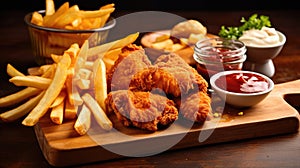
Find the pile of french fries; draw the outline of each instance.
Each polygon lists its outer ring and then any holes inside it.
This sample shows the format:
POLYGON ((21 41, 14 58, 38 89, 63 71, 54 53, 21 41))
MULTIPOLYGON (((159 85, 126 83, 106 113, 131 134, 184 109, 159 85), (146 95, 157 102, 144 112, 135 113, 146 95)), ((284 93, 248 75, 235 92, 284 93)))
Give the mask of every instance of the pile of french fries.
POLYGON ((31 23, 41 26, 52 28, 66 29, 73 30, 83 30, 99 28, 103 27, 109 18, 111 14, 115 9, 113 3, 102 6, 98 10, 94 10, 88 11, 80 10, 78 5, 74 5, 70 7, 69 2, 63 3, 56 11, 55 5, 53 0, 46 0, 46 7, 44 17, 40 12, 34 11, 31 19, 31 23))
POLYGON ((162 33, 162 34, 155 38, 156 39, 152 42, 151 47, 158 50, 162 50, 168 52, 175 52, 185 48, 189 46, 190 45, 194 45, 198 41, 206 38, 204 34, 197 34, 191 33, 189 37, 187 38, 180 38, 178 41, 178 38, 175 42, 171 37, 170 34, 166 34, 162 33))
POLYGON ((45 114, 49 114, 52 122, 56 124, 61 124, 66 120, 75 120, 74 128, 79 135, 85 135, 91 126, 91 118, 94 117, 98 124, 105 130, 110 130, 113 126, 107 114, 106 106, 104 102, 107 96, 107 88, 106 73, 116 60, 122 48, 134 42, 139 37, 139 32, 128 35, 121 39, 93 47, 89 47, 87 39, 81 47, 76 43, 72 44, 62 55, 51 54, 54 64, 47 64, 36 67, 29 67, 26 74, 19 71, 10 64, 7 64, 7 73, 10 77, 9 81, 17 86, 24 87, 24 89, 12 94, 0 98, 0 107, 11 107, 11 109, 0 114, 0 119, 6 122, 12 122, 24 117, 22 124, 25 126, 34 126, 45 114), (20 104, 16 108, 15 104, 20 104))
POLYGON ((166 32, 159 34, 158 35, 154 40, 151 45, 152 48, 165 51, 168 52, 175 52, 187 47, 195 45, 198 41, 206 38, 207 32, 207 28, 202 25, 199 21, 190 19, 192 20, 188 20, 180 22, 171 28, 170 32, 166 32), (175 39, 175 37, 177 38, 179 39, 175 39))

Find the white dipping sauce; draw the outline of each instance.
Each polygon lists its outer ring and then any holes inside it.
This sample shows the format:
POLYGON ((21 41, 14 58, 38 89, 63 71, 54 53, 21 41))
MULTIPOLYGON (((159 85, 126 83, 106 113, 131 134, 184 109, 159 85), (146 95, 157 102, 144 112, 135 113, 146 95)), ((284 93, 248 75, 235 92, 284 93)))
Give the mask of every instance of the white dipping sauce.
POLYGON ((255 29, 248 30, 243 32, 243 35, 238 39, 241 41, 247 46, 271 46, 269 47, 276 45, 280 43, 280 39, 278 34, 275 28, 263 27, 261 30, 255 29))

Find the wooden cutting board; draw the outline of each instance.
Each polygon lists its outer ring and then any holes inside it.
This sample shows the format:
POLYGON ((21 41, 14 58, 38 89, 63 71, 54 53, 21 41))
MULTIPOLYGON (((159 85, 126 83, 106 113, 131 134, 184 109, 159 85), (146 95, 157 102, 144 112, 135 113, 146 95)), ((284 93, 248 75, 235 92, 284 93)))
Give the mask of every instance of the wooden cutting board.
POLYGON ((208 121, 203 125, 194 125, 190 128, 188 123, 182 122, 176 122, 164 130, 151 133, 137 129, 124 127, 113 119, 116 130, 108 132, 101 132, 96 126, 92 126, 92 128, 88 135, 80 136, 74 131, 73 127, 74 121, 67 121, 60 125, 56 125, 51 122, 49 116, 45 115, 34 128, 41 149, 45 157, 52 166, 67 166, 106 160, 130 156, 146 156, 151 155, 168 150, 172 150, 190 147, 238 140, 259 137, 297 132, 299 127, 299 113, 285 101, 284 97, 288 94, 300 94, 300 80, 289 82, 275 85, 274 89, 265 100, 255 106, 245 109, 235 109, 231 107, 225 107, 222 118, 218 118, 208 121), (242 111, 244 115, 237 115, 242 111))

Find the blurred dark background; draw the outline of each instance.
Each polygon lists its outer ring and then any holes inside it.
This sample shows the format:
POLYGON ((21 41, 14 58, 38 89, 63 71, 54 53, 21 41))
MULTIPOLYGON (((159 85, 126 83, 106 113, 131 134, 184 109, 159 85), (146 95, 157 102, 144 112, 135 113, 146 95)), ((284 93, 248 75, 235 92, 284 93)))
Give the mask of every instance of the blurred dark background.
MULTIPOLYGON (((168 11, 177 10, 175 11, 184 10, 242 10, 246 9, 255 10, 270 10, 299 9, 299 5, 295 5, 297 1, 293 0, 226 0, 222 1, 210 0, 183 0, 178 2, 169 0, 68 0, 71 4, 78 4, 81 9, 98 9, 102 4, 115 3, 116 9, 121 10, 139 11, 146 10, 161 10, 168 11)), ((45 0, 10 0, 6 1, 2 1, 3 5, 0 5, 1 10, 22 9, 28 11, 44 9, 45 5, 45 0)), ((54 0, 57 7, 63 3, 67 1, 65 0, 54 0)))

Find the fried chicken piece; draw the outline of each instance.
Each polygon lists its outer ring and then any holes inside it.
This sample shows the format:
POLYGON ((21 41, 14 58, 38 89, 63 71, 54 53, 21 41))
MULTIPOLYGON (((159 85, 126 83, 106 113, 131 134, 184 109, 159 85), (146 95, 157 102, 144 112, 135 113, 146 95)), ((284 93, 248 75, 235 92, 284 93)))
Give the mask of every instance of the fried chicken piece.
POLYGON ((179 107, 178 107, 180 110, 180 114, 185 118, 192 121, 197 122, 203 122, 206 120, 210 120, 212 116, 211 109, 211 98, 206 93, 202 92, 196 92, 192 94, 191 94, 186 97, 182 98, 181 100, 177 100, 176 103, 179 107))
POLYGON ((179 100, 181 101, 176 101, 177 107, 180 107, 180 112, 186 119, 197 122, 204 122, 209 117, 211 110, 211 104, 210 98, 207 94, 208 83, 195 69, 190 66, 182 59, 176 54, 172 53, 167 55, 163 55, 157 58, 155 65, 151 66, 136 74, 133 77, 130 84, 130 89, 134 91, 150 91, 155 88, 159 88, 166 94, 173 99, 179 100))
POLYGON ((116 115, 118 120, 125 126, 132 126, 151 131, 155 131, 158 130, 159 125, 165 126, 169 125, 178 119, 178 111, 176 107, 175 108, 175 103, 164 96, 156 94, 152 94, 151 92, 134 92, 127 90, 120 90, 116 91, 113 91, 109 93, 107 98, 105 102, 109 111, 113 111, 116 115))
POLYGON ((134 75, 131 81, 130 86, 130 90, 150 91, 154 88, 159 88, 163 90, 167 94, 172 96, 177 97, 188 94, 191 92, 199 91, 203 92, 207 92, 208 83, 197 71, 186 63, 181 57, 174 53, 171 53, 166 55, 162 55, 155 60, 155 65, 151 66, 141 71, 134 75))
POLYGON ((140 46, 135 45, 134 43, 123 48, 121 53, 113 66, 109 72, 107 72, 107 76, 108 92, 116 90, 124 89, 128 89, 129 87, 130 81, 132 76, 136 73, 151 65, 150 61, 145 53, 144 49, 140 46))

